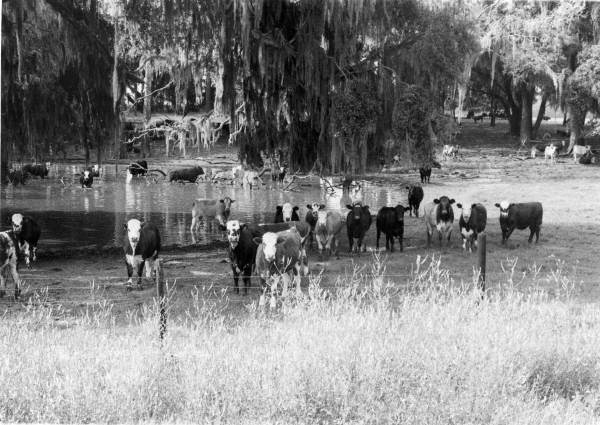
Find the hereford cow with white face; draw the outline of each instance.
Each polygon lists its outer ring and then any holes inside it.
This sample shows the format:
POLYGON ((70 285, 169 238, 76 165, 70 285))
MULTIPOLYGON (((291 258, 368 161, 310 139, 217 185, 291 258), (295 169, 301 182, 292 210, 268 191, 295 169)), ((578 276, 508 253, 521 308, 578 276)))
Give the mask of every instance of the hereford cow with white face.
POLYGON ((130 289, 132 285, 132 278, 134 267, 138 277, 137 283, 138 289, 142 290, 142 274, 145 262, 149 263, 146 267, 146 276, 150 279, 152 270, 156 270, 159 252, 161 247, 160 235, 156 226, 151 223, 143 223, 136 219, 130 219, 125 226, 126 232, 124 239, 123 247, 125 255, 128 275, 127 288, 130 289))
POLYGON ((85 169, 82 173, 80 177, 80 183, 82 188, 91 188, 93 183, 93 178, 92 173, 90 169, 85 169))

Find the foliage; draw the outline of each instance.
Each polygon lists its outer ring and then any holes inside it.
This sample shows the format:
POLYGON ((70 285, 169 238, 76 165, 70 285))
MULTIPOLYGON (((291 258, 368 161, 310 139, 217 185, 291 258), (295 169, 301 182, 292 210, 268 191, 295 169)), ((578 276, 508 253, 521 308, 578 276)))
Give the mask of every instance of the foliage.
POLYGON ((428 100, 428 91, 422 87, 415 85, 405 85, 398 88, 398 93, 396 97, 397 101, 394 109, 392 130, 396 138, 401 141, 405 141, 410 153, 416 159, 421 161, 430 159, 433 149, 433 141, 431 140, 430 125, 430 121, 433 113, 432 102, 428 100))
POLYGON ((378 95, 376 86, 372 83, 359 80, 353 80, 348 82, 342 91, 334 93, 332 97, 332 123, 334 127, 334 131, 339 133, 343 137, 353 140, 360 138, 364 133, 373 133, 377 118, 381 112, 380 102, 378 95))

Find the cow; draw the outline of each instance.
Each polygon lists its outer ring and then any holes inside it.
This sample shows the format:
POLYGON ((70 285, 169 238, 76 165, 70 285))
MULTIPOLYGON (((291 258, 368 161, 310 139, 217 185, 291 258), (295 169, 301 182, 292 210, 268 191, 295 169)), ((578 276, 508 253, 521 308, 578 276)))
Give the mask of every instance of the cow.
POLYGON ((252 191, 253 185, 260 184, 264 184, 261 178, 259 173, 257 171, 249 170, 245 171, 242 180, 242 186, 247 187, 252 191))
POLYGON ((302 263, 307 271, 306 274, 308 273, 308 259, 306 251, 306 246, 308 238, 311 233, 311 229, 308 223, 297 221, 287 221, 289 222, 270 223, 252 224, 248 226, 252 233, 253 237, 260 237, 267 232, 274 232, 274 233, 294 228, 298 231, 301 239, 302 251, 302 263))
POLYGON ((311 230, 310 236, 310 247, 313 248, 313 243, 315 228, 318 218, 318 211, 325 208, 325 205, 314 202, 314 203, 306 205, 307 211, 305 217, 305 222, 309 225, 311 230))
POLYGON ((379 246, 380 234, 383 232, 386 236, 386 250, 394 251, 394 238, 397 237, 400 245, 400 251, 403 251, 404 219, 405 206, 399 204, 394 207, 382 207, 379 211, 376 218, 376 228, 377 232, 376 247, 378 250, 379 246))
POLYGON ((315 237, 318 246, 320 258, 323 259, 323 250, 325 247, 328 256, 334 255, 339 258, 338 254, 339 236, 343 226, 343 222, 341 214, 336 211, 326 211, 323 204, 317 211, 317 222, 315 226, 315 237))
POLYGON ((137 285, 138 289, 142 290, 142 273, 146 262, 150 263, 146 267, 146 277, 150 279, 152 270, 157 271, 158 263, 158 257, 161 247, 161 242, 159 232, 156 226, 149 222, 143 223, 136 219, 130 219, 124 226, 126 232, 123 242, 123 247, 125 255, 128 276, 128 280, 126 284, 128 291, 133 285, 132 277, 135 267, 137 275, 137 285))
POLYGON ((442 196, 439 198, 434 199, 432 203, 425 204, 424 213, 427 231, 427 247, 431 247, 431 239, 435 230, 437 230, 441 249, 442 246, 442 239, 446 238, 448 247, 450 240, 454 218, 454 214, 452 205, 455 201, 454 199, 450 199, 446 196, 442 196))
MULTIPOLYGON (((288 283, 292 278, 296 281, 296 294, 301 295, 301 276, 303 269, 307 274, 307 267, 303 267, 302 262, 302 242, 300 234, 296 228, 275 233, 271 232, 266 232, 260 237, 254 237, 254 242, 258 244, 255 261, 256 274, 259 276, 263 289, 266 293, 266 286, 270 281, 271 296, 270 307, 275 309, 275 295, 277 291, 277 285, 280 275, 283 281, 283 295, 286 295, 288 283)), ((259 305, 264 305, 264 292, 260 300, 259 305)))
POLYGON ((87 169, 85 169, 81 174, 80 179, 80 183, 82 188, 91 188, 93 183, 93 178, 91 170, 87 169))
POLYGON ((206 219, 204 220, 213 219, 217 221, 221 230, 225 230, 226 223, 231 213, 231 205, 236 201, 227 196, 222 199, 195 199, 192 205, 192 220, 190 229, 192 237, 193 243, 196 243, 195 234, 198 229, 200 223, 199 221, 202 216, 206 219))
POLYGON ((456 205, 460 212, 459 223, 459 228, 463 242, 463 249, 472 252, 474 248, 477 248, 477 236, 485 230, 487 221, 487 212, 485 207, 480 203, 475 203, 470 206, 463 207, 461 203, 457 203, 456 205))
POLYGON ((90 171, 92 177, 100 177, 100 168, 98 164, 96 164, 91 167, 88 167, 87 170, 90 171))
POLYGON ((420 205, 424 197, 423 188, 418 184, 413 184, 406 187, 408 192, 409 213, 411 217, 414 210, 414 212, 416 217, 419 218, 419 211, 420 205))
POLYGON ((431 174, 432 168, 441 168, 441 164, 439 162, 435 161, 431 161, 430 163, 427 163, 420 167, 419 171, 421 179, 421 183, 429 183, 431 174))
MULTIPOLYGON (((366 233, 370 227, 372 222, 372 218, 368 206, 363 206, 361 202, 351 204, 347 204, 346 206, 350 211, 347 216, 346 221, 349 244, 349 252, 353 252, 356 245, 356 252, 360 254, 362 242, 366 233)), ((366 250, 366 244, 362 247, 364 252, 366 250)))
POLYGON ((239 288, 238 283, 240 273, 244 284, 244 295, 248 295, 248 290, 251 285, 251 277, 255 262, 257 249, 258 245, 254 242, 252 233, 248 226, 239 222, 238 220, 229 220, 226 224, 226 228, 228 243, 228 255, 233 275, 234 285, 236 294, 239 294, 239 288))
POLYGON ((485 114, 480 114, 482 115, 474 115, 473 117, 474 123, 477 123, 477 121, 483 121, 484 115, 485 114))
POLYGON ((46 164, 27 164, 22 167, 22 172, 27 173, 32 176, 37 176, 43 179, 48 176, 49 172, 49 170, 46 164))
POLYGON ((27 267, 30 267, 30 261, 37 261, 37 245, 41 232, 40 226, 30 217, 18 213, 11 215, 12 229, 17 241, 19 249, 24 255, 27 267))
POLYGON ((129 165, 128 169, 129 173, 133 176, 146 176, 146 175, 148 171, 148 165, 146 160, 141 160, 139 161, 133 162, 129 165))
POLYGON ((542 224, 543 214, 543 208, 541 202, 515 203, 510 203, 505 200, 494 205, 500 209, 500 225, 502 232, 502 244, 505 244, 512 232, 516 229, 522 230, 528 228, 530 229, 530 234, 528 242, 531 243, 535 234, 537 243, 539 239, 540 228, 542 224))
POLYGON ((574 145, 572 151, 573 149, 573 153, 574 161, 576 164, 578 161, 577 157, 578 155, 582 156, 589 152, 591 152, 591 146, 589 145, 584 146, 578 145, 574 145))
POLYGON ((556 146, 551 144, 551 145, 546 146, 544 152, 544 160, 545 164, 549 159, 551 163, 556 163, 557 161, 557 148, 556 146))
POLYGON ((442 155, 442 159, 446 160, 447 159, 451 157, 456 158, 458 154, 458 145, 445 145, 443 146, 442 155))
POLYGON ((10 271, 15 286, 14 295, 16 301, 20 295, 20 277, 18 271, 18 243, 13 231, 5 231, 0 233, 0 298, 4 296, 6 292, 5 270, 8 269, 10 271))
POLYGON ((198 177, 204 174, 202 167, 196 166, 197 167, 184 168, 173 170, 169 173, 169 182, 184 182, 182 183, 189 182, 194 183, 197 181, 198 177))
POLYGON ((300 208, 297 206, 292 206, 292 203, 287 202, 282 205, 284 206, 276 205, 276 211, 274 219, 274 223, 286 222, 291 221, 299 221, 299 217, 297 212, 300 208))

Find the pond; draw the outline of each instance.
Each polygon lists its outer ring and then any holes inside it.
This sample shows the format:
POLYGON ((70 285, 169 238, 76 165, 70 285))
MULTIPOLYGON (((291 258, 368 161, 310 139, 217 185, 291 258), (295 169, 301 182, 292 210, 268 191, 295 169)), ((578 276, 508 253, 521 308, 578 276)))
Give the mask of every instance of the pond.
MULTIPOLYGON (((128 219, 134 218, 154 222, 159 228, 164 246, 192 244, 190 231, 192 201, 197 198, 219 198, 228 196, 235 200, 231 217, 243 222, 266 223, 273 221, 276 206, 288 202, 300 206, 299 215, 303 221, 307 204, 316 201, 326 204, 328 208, 346 213, 345 203, 347 199, 342 200, 342 190, 337 186, 332 194, 316 178, 302 183, 298 191, 282 191, 283 185, 270 182, 265 179, 266 185, 258 189, 243 188, 238 185, 205 183, 191 184, 168 183, 164 181, 154 183, 142 178, 135 178, 127 184, 124 171, 115 176, 114 165, 103 166, 101 178, 95 178, 92 189, 82 189, 78 182, 78 172, 83 166, 53 164, 48 179, 30 179, 25 186, 4 186, 0 192, 0 229, 9 229, 10 214, 19 212, 32 216, 43 228, 39 247, 100 247, 120 245, 124 234, 124 225, 128 219)), ((364 182, 363 202, 371 207, 373 215, 382 206, 400 203, 406 205, 406 191, 403 185, 388 187, 364 182)), ((216 228, 201 221, 199 232, 196 239, 199 244, 207 244, 222 237, 216 228)))

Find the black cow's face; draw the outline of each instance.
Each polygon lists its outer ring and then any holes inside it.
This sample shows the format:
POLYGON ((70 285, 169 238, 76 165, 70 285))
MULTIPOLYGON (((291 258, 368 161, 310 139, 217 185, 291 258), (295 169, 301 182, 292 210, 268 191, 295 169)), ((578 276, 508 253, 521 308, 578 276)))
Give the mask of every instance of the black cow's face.
POLYGON ((225 212, 227 216, 229 216, 231 207, 231 204, 235 202, 235 201, 228 197, 226 197, 220 200, 220 202, 224 204, 225 208, 224 207, 224 212, 225 212))
POLYGON ((347 208, 351 210, 354 218, 356 220, 360 220, 363 210, 362 203, 360 202, 356 202, 351 205, 347 203, 347 208))
POLYGON ((503 202, 497 203, 494 205, 500 209, 500 218, 504 218, 508 217, 509 211, 509 209, 512 204, 511 204, 506 200, 501 201, 503 202))
POLYGON ((453 217, 453 212, 451 204, 452 204, 456 201, 454 199, 450 199, 446 196, 443 196, 438 199, 434 199, 434 203, 438 205, 438 213, 439 217, 443 222, 453 217))
POLYGON ((405 209, 401 204, 397 204, 395 208, 397 220, 399 222, 403 221, 403 217, 405 209))

